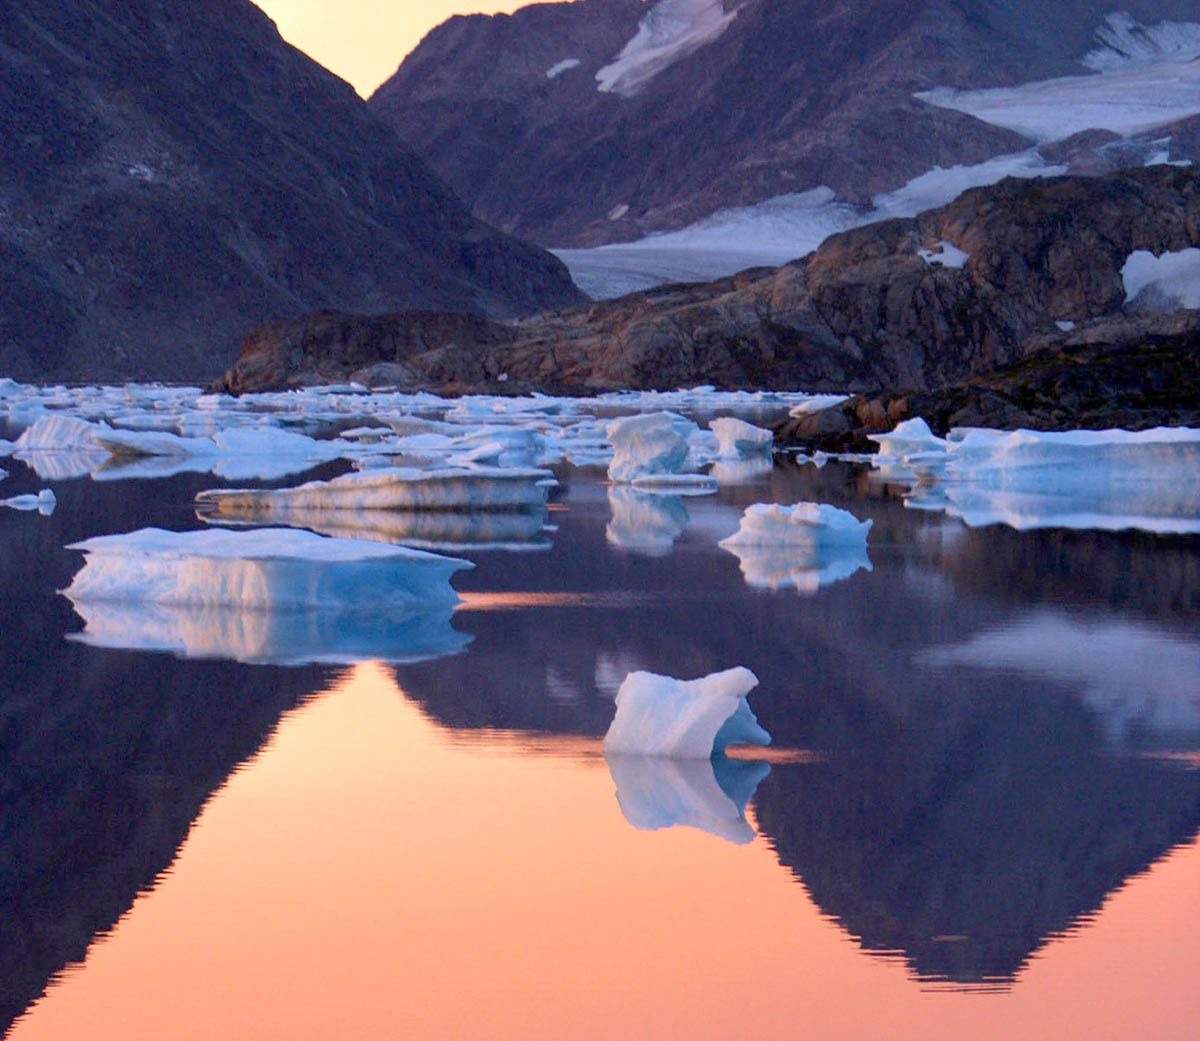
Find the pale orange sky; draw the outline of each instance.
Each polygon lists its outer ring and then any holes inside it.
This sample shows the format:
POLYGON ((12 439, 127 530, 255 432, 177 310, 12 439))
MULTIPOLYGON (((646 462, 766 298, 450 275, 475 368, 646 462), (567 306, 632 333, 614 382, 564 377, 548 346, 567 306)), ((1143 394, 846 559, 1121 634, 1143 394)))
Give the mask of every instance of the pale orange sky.
POLYGON ((366 97, 394 72, 402 60, 429 30, 454 14, 512 12, 532 0, 257 0, 259 6, 274 20, 285 39, 352 84, 361 96, 366 97))

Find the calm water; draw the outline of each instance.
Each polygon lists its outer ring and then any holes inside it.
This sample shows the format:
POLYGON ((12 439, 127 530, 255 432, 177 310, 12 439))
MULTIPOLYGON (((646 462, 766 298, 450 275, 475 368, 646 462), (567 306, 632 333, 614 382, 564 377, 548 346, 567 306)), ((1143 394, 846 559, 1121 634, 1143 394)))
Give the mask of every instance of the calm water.
MULTIPOLYGON (((13 1039, 855 1038, 1194 1039, 1200 1029, 1200 633, 1200 539, 969 528, 903 507, 895 492, 844 466, 779 465, 746 484, 688 500, 610 497, 601 472, 566 469, 552 506, 548 549, 470 553, 478 567, 455 578, 465 602, 425 651, 458 650, 417 663, 287 668, 91 646, 66 638, 84 624, 60 595, 83 559, 61 547, 80 538, 144 527, 200 528, 190 501, 216 479, 58 483, 53 517, 0 510, 0 808, 0 1029, 13 1039), (634 668, 691 678, 742 663, 762 681, 749 700, 775 745, 713 764, 607 764, 600 749, 618 683, 634 668), (718 542, 753 501, 827 501, 874 520, 867 567, 824 585, 816 574, 797 575, 801 588, 753 588, 718 542)), ((19 463, 8 461, 7 496, 40 485, 19 463)))

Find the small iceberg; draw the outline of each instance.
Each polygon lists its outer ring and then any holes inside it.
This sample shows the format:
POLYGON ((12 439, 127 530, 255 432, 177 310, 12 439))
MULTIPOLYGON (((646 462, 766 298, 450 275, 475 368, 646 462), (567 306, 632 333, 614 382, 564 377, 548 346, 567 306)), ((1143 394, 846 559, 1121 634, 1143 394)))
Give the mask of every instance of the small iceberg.
POLYGON ((43 489, 37 493, 24 494, 0 500, 0 505, 16 510, 29 512, 36 511, 44 516, 48 516, 54 512, 57 502, 54 492, 50 489, 43 489))
POLYGON ((696 828, 737 844, 747 844, 755 838, 755 831, 745 819, 745 809, 759 784, 770 772, 769 764, 715 756, 709 759, 676 759, 646 756, 606 755, 606 761, 616 788, 616 798, 626 820, 637 829, 655 830, 677 826, 696 828))
POLYGON ((628 674, 616 695, 616 714, 604 740, 605 754, 612 756, 659 756, 677 759, 708 759, 732 744, 770 744, 770 736, 759 724, 748 704, 747 695, 758 683, 757 677, 746 667, 738 667, 691 681, 686 681, 641 671, 628 674))
POLYGON ((756 426, 737 418, 725 417, 712 420, 709 424, 709 428, 716 436, 718 444, 717 453, 719 459, 730 460, 758 456, 771 453, 773 446, 773 435, 770 430, 756 426))
POLYGON ((554 479, 551 471, 533 468, 474 469, 465 467, 438 467, 430 469, 390 467, 374 468, 325 481, 315 481, 286 489, 219 489, 202 492, 195 497, 198 507, 210 508, 225 516, 249 516, 265 509, 344 510, 477 510, 543 510, 554 479))
POLYGON ((178 533, 148 527, 126 534, 96 537, 66 547, 86 554, 86 562, 64 594, 74 601, 109 601, 202 606, 232 606, 265 610, 325 610, 453 607, 459 600, 449 581, 453 573, 474 566, 468 561, 362 540, 335 539, 289 529, 259 529, 251 531, 204 530, 178 533))
POLYGON ((694 435, 700 432, 695 423, 671 412, 657 412, 624 417, 610 422, 605 429, 614 454, 607 473, 614 484, 631 483, 637 479, 684 472, 687 465, 694 435))

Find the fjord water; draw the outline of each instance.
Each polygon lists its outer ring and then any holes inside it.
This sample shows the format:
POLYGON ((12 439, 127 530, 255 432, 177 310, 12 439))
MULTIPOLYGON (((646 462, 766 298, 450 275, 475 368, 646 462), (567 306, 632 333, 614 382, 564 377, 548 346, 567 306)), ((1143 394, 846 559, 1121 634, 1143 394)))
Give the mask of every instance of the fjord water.
MULTIPOLYGON (((1200 539, 1125 533, 968 529, 955 519, 905 508, 896 491, 848 467, 780 463, 710 497, 683 500, 608 489, 601 470, 561 469, 547 547, 467 553, 477 567, 454 578, 464 602, 423 662, 284 667, 149 650, 89 646, 63 589, 83 562, 66 543, 146 526, 200 528, 191 500, 215 478, 54 483, 60 506, 51 517, 0 511, 1 679, 0 1028, 15 1038, 887 1038, 1193 1038, 1200 1013, 1194 979, 1200 953, 1200 539), (691 678, 741 664, 761 679, 749 701, 775 744, 708 764, 607 763, 600 748, 618 683, 634 668, 691 678), (868 559, 839 569, 778 575, 779 589, 749 585, 736 556, 717 547, 752 502, 826 501, 873 520, 868 559)), ((6 495, 39 484, 15 461, 6 495)))

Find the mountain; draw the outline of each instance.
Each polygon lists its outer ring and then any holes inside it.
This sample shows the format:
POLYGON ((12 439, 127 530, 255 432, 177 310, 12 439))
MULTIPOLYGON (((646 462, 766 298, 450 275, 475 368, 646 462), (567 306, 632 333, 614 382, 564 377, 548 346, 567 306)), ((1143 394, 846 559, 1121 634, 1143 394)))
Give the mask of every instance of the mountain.
POLYGON ((269 19, 247 0, 131 0, 117 5, 94 0, 8 0, 0 11, 0 373, 38 379, 196 378, 209 372, 247 326, 329 305, 372 311, 424 305, 504 316, 567 304, 579 296, 558 260, 503 234, 471 216, 450 191, 374 117, 349 86, 284 42, 269 19))
MULTIPOLYGON (((1068 172, 1077 162, 1106 169, 1140 163, 1169 146, 1143 132, 1200 112, 1189 61, 1200 54, 1200 15, 1192 0, 1131 0, 1115 15, 1112 0, 840 0, 580 0, 530 6, 511 15, 455 17, 431 32, 368 102, 485 220, 553 247, 592 247, 692 225, 720 211, 778 201, 761 226, 749 229, 731 221, 685 243, 649 240, 646 248, 727 249, 740 232, 748 258, 777 264, 809 252, 830 232, 857 221, 855 211, 882 207, 901 217, 948 201, 964 188, 1016 172, 1068 172), (1012 160, 931 183, 917 180, 940 168, 977 165, 999 157, 1012 160), (1092 128, 1106 132, 1074 143, 1052 160, 1032 151, 1092 128), (887 197, 909 185, 904 198, 887 197)), ((677 255, 658 281, 692 274, 677 255)), ((738 269, 727 264, 695 273, 709 278, 738 269)))

